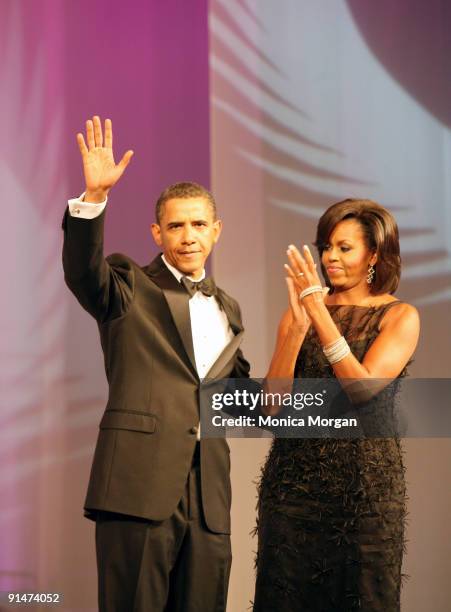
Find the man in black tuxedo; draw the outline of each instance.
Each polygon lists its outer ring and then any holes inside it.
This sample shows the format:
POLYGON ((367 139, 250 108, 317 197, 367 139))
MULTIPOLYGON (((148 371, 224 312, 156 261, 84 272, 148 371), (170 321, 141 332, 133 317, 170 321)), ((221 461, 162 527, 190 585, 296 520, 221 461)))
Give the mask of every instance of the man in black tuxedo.
POLYGON ((126 168, 134 152, 128 151, 117 165, 113 160, 111 120, 105 120, 105 141, 99 117, 87 122, 86 143, 82 134, 77 134, 87 188, 82 197, 70 201, 63 221, 64 237, 63 262, 66 282, 81 304, 97 320, 109 386, 109 398, 100 426, 85 505, 85 514, 96 521, 96 541, 100 611, 119 612, 146 611, 220 612, 225 610, 231 561, 230 538, 230 452, 225 439, 199 439, 199 393, 202 378, 249 377, 249 365, 239 349, 243 331, 238 303, 205 277, 204 264, 222 229, 211 193, 195 183, 179 183, 166 189, 158 199, 152 235, 164 252, 143 268, 123 254, 103 255, 103 229, 107 195, 126 168))

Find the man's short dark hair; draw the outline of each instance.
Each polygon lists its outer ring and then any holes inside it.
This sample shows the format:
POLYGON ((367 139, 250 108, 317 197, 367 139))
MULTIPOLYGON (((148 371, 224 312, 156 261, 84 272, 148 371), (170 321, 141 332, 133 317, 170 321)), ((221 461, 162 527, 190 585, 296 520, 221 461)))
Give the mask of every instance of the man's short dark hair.
POLYGON ((159 225, 164 211, 164 206, 167 201, 177 198, 185 199, 194 198, 202 198, 206 200, 210 206, 213 216, 215 222, 217 218, 217 214, 216 203, 211 192, 198 183, 192 182, 178 182, 166 188, 160 195, 156 203, 155 210, 155 215, 156 221, 159 225))

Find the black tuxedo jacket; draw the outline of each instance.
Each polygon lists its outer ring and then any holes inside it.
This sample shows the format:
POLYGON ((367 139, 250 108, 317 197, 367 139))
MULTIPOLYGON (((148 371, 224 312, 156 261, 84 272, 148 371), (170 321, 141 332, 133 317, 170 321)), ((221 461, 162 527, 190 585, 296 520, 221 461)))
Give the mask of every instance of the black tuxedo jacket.
MULTIPOLYGON (((90 220, 71 217, 67 210, 63 222, 64 235, 63 262, 66 283, 84 308, 97 320, 109 389, 108 402, 100 425, 85 505, 85 514, 94 520, 97 510, 110 511, 155 520, 164 520, 174 512, 183 493, 192 459, 199 420, 199 396, 200 382, 195 365, 187 292, 165 265, 159 255, 148 267, 141 267, 125 255, 116 254, 103 258, 103 231, 105 211, 97 218, 90 220)), ((208 529, 220 533, 230 533, 230 508, 231 500, 229 447, 224 439, 206 439, 201 441, 201 482, 204 513, 208 529)), ((249 367, 239 348, 243 333, 239 306, 234 299, 218 288, 218 297, 235 335, 209 371, 207 378, 249 377, 249 367)))

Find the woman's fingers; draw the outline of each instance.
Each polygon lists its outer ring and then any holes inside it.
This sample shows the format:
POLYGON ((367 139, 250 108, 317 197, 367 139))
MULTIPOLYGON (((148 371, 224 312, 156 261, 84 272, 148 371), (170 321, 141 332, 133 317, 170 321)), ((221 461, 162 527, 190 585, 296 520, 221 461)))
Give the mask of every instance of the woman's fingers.
POLYGON ((288 264, 284 264, 285 271, 289 274, 290 278, 295 278, 295 274, 294 273, 288 264))
POLYGON ((290 263, 290 275, 294 280, 299 291, 301 291, 307 287, 313 282, 307 265, 296 248, 290 245, 287 251, 288 260, 290 263))
POLYGON ((293 312, 297 312, 296 311, 299 307, 297 292, 295 287, 294 280, 290 277, 286 277, 286 280, 288 291, 289 302, 293 312))
POLYGON ((298 292, 295 281, 292 277, 286 277, 286 281, 288 289, 289 299, 289 303, 294 323, 304 330, 310 325, 310 320, 304 307, 299 301, 298 292))
POLYGON ((103 145, 103 140, 102 129, 100 120, 99 116, 94 116, 93 119, 94 132, 95 146, 98 147, 102 147, 103 145))
POLYGON ((316 270, 316 265, 314 261, 313 257, 309 248, 307 244, 303 246, 303 251, 305 259, 310 270, 312 274, 315 274, 316 270))
POLYGON ((286 277, 286 281, 289 295, 290 301, 293 296, 294 288, 294 282, 292 278, 290 277, 286 277))
POLYGON ((304 260, 300 256, 299 252, 291 244, 287 250, 287 254, 290 264, 290 265, 295 274, 300 272, 304 272, 303 267, 305 264, 304 260))
POLYGON ((290 244, 287 251, 292 260, 299 266, 306 263, 305 262, 301 254, 298 249, 294 245, 290 244))
POLYGON ((287 252, 291 263, 297 266, 301 272, 303 272, 306 278, 310 284, 319 284, 321 283, 316 269, 317 267, 312 255, 308 246, 304 244, 303 251, 304 257, 294 245, 290 245, 287 252))
POLYGON ((289 249, 298 265, 298 266, 306 268, 314 275, 316 275, 316 267, 317 267, 310 250, 308 246, 304 245, 301 253, 294 245, 290 245, 289 249))
POLYGON ((289 274, 290 279, 292 279, 295 287, 299 291, 305 288, 307 285, 305 281, 305 277, 303 273, 300 272, 294 273, 290 266, 288 264, 284 264, 285 271, 289 274))

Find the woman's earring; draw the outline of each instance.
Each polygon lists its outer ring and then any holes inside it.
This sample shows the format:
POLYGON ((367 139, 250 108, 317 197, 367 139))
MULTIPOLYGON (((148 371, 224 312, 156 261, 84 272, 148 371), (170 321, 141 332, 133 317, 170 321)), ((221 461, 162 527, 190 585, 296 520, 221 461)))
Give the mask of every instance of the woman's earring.
POLYGON ((368 272, 366 280, 368 284, 370 284, 374 281, 373 280, 375 273, 375 269, 373 265, 371 263, 368 268, 368 272))

